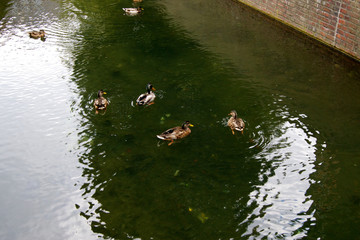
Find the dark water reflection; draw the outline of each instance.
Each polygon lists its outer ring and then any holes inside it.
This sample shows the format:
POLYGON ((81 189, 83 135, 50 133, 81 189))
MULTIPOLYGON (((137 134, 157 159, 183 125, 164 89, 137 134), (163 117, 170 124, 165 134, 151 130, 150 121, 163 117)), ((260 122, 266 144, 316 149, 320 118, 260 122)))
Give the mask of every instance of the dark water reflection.
POLYGON ((93 239, 97 238, 130 239, 291 239, 309 238, 341 239, 355 239, 358 235, 360 205, 358 133, 359 121, 359 66, 310 43, 230 1, 175 1, 143 2, 144 14, 134 17, 124 16, 121 8, 132 6, 131 1, 67 1, 30 4, 26 1, 10 1, 1 21, 0 56, 0 95, 6 105, 12 104, 12 108, 0 117, 5 138, 0 141, 1 203, 3 224, 0 228, 1 239, 93 239), (154 137, 159 133, 188 119, 195 125, 190 136, 170 146, 154 137), (158 90, 155 105, 143 108, 134 107, 132 103, 149 82, 158 90), (230 109, 236 109, 246 122, 246 132, 233 136, 226 125, 230 109), (99 88, 106 90, 110 106, 103 114, 95 114, 92 104, 99 88), (26 31, 43 27, 49 35, 45 42, 28 39, 26 31))

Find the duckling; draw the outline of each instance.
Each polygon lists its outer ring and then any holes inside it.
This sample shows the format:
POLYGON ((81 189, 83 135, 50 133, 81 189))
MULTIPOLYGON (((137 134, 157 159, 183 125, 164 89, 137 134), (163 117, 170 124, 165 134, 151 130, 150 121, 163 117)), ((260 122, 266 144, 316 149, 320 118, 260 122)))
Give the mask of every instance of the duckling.
POLYGON ((152 91, 154 91, 156 90, 152 85, 151 83, 148 83, 146 88, 147 92, 140 95, 136 101, 136 105, 142 106, 143 105, 149 105, 154 104, 154 100, 156 96, 152 91))
POLYGON ((125 14, 130 16, 134 16, 140 13, 144 10, 144 9, 140 6, 136 8, 122 8, 125 12, 125 14))
POLYGON ((228 126, 229 126, 231 130, 233 135, 235 134, 234 131, 234 130, 241 131, 239 132, 243 133, 245 126, 245 125, 244 121, 240 118, 237 117, 237 112, 234 110, 233 110, 228 114, 231 115, 230 119, 228 121, 228 126))
POLYGON ((185 121, 180 128, 180 126, 177 126, 167 130, 164 132, 156 136, 160 139, 162 140, 166 140, 171 141, 168 145, 169 147, 172 143, 173 145, 174 140, 183 138, 187 136, 191 133, 191 131, 189 127, 193 127, 193 126, 189 121, 185 121))
POLYGON ((45 31, 43 30, 35 31, 35 30, 31 32, 29 32, 29 33, 30 38, 39 39, 37 38, 45 39, 45 31))
POLYGON ((107 93, 102 90, 99 90, 98 93, 98 97, 99 98, 95 99, 94 104, 94 108, 95 106, 96 111, 99 110, 105 110, 107 107, 109 103, 108 102, 102 95, 107 93))

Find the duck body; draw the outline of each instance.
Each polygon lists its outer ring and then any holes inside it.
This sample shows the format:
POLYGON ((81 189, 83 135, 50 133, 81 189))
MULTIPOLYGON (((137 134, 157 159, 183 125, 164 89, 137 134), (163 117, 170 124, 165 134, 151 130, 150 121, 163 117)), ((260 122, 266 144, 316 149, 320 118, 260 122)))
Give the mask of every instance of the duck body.
POLYGON ((245 127, 245 123, 244 123, 243 119, 242 119, 237 116, 237 112, 234 110, 233 110, 228 114, 231 115, 230 119, 228 120, 228 124, 227 124, 230 128, 232 132, 232 134, 235 134, 234 130, 239 131, 243 133, 245 127))
POLYGON ((31 32, 29 32, 29 33, 30 38, 39 39, 37 38, 45 39, 45 31, 43 30, 35 31, 35 30, 31 32))
POLYGON ((142 12, 143 10, 143 8, 142 7, 138 7, 136 8, 122 8, 126 15, 133 16, 134 16, 142 12))
POLYGON ((147 86, 147 92, 142 94, 138 97, 136 101, 136 105, 142 106, 145 105, 149 105, 154 104, 154 99, 155 101, 156 95, 152 92, 156 90, 152 85, 153 84, 148 83, 147 86))
POLYGON ((189 121, 185 121, 182 126, 177 126, 169 129, 162 133, 156 136, 160 139, 162 140, 166 140, 171 141, 168 145, 170 146, 174 141, 174 140, 183 138, 187 136, 191 133, 191 129, 188 127, 193 127, 193 126, 189 121))
POLYGON ((102 95, 107 93, 102 90, 99 90, 98 93, 98 97, 94 102, 94 106, 96 110, 105 110, 107 107, 109 103, 108 102, 102 95))

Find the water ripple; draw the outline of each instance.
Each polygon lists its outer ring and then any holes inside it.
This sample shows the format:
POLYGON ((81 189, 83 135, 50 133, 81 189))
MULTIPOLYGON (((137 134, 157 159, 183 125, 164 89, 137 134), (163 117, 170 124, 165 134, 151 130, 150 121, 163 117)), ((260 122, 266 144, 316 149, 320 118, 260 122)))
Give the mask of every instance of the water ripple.
POLYGON ((304 223, 310 220, 313 221, 313 212, 306 214, 310 209, 312 202, 306 194, 311 182, 310 175, 315 172, 314 165, 317 140, 307 131, 300 126, 304 126, 298 118, 290 118, 291 120, 279 126, 282 132, 279 136, 275 136, 271 141, 264 146, 264 150, 259 155, 259 159, 264 159, 263 165, 264 167, 258 176, 260 181, 264 183, 255 187, 249 196, 248 207, 253 209, 246 219, 241 222, 239 226, 245 225, 247 230, 242 236, 253 240, 254 233, 262 237, 275 238, 284 237, 288 239, 297 239, 306 236, 306 229, 303 228, 304 223))
POLYGON ((51 232, 56 235, 65 238, 70 238, 76 235, 80 238, 92 236, 87 225, 82 222, 80 216, 75 210, 73 203, 81 201, 80 195, 74 187, 72 177, 80 174, 76 167, 77 163, 69 151, 75 146, 77 135, 70 133, 76 132, 76 124, 69 107, 72 95, 68 88, 72 85, 69 81, 71 58, 67 66, 63 60, 67 58, 67 46, 59 44, 63 40, 56 35, 59 12, 58 3, 50 1, 44 2, 11 1, 6 16, 0 21, 0 79, 0 83, 2 103, 8 106, 5 114, 0 115, 2 126, 1 130, 5 137, 0 144, 1 159, 0 164, 0 172, 3 177, 0 184, 3 194, 0 198, 2 206, 6 206, 1 214, 10 226, 18 226, 16 231, 12 229, 0 229, 1 235, 5 233, 4 239, 42 238, 51 232), (44 41, 29 38, 28 31, 45 29, 48 38, 44 41))

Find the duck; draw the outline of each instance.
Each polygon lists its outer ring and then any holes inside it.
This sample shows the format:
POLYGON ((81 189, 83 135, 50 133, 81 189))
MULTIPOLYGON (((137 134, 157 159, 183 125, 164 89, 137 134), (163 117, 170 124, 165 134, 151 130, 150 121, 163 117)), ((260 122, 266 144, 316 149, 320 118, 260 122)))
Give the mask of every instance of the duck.
POLYGON ((31 32, 29 32, 30 39, 31 38, 37 39, 39 38, 44 39, 45 37, 45 31, 43 30, 35 31, 35 30, 31 32))
POLYGON ((157 138, 164 140, 170 141, 171 142, 167 145, 169 146, 173 144, 174 140, 183 138, 187 136, 191 133, 191 129, 188 127, 192 127, 195 125, 192 125, 189 121, 185 121, 182 125, 183 126, 177 126, 169 129, 158 135, 157 134, 157 138))
POLYGON ((237 112, 234 110, 233 110, 228 114, 231 115, 230 119, 228 120, 228 124, 227 124, 230 128, 232 132, 233 136, 235 134, 234 130, 241 131, 239 132, 243 133, 245 126, 245 124, 242 118, 240 118, 237 116, 237 112))
POLYGON ((136 15, 140 13, 144 10, 143 8, 139 6, 140 7, 128 8, 122 8, 125 12, 126 15, 132 16, 136 15))
POLYGON ((96 110, 105 110, 107 107, 109 103, 108 102, 103 96, 103 95, 107 93, 102 90, 99 90, 98 93, 98 97, 94 102, 94 106, 96 110))
POLYGON ((156 90, 152 85, 151 83, 148 83, 146 88, 147 92, 144 93, 139 96, 136 101, 136 105, 142 106, 145 105, 149 105, 154 104, 154 102, 156 95, 152 92, 156 90))

